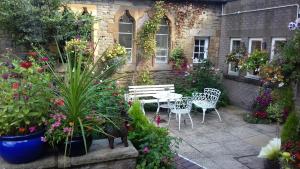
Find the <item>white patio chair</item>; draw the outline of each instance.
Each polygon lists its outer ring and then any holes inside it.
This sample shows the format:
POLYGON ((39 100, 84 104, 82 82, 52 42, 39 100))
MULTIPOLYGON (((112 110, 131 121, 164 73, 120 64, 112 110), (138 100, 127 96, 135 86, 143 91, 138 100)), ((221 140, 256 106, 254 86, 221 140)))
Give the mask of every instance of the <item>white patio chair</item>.
POLYGON ((218 89, 210 88, 205 88, 204 91, 204 93, 193 93, 192 96, 193 96, 192 99, 194 101, 192 101, 195 106, 198 107, 202 108, 203 112, 203 118, 202 123, 204 123, 206 110, 209 109, 214 109, 216 112, 218 116, 220 121, 222 121, 221 117, 217 109, 216 108, 217 103, 219 99, 221 93, 218 89))
POLYGON ((187 97, 183 97, 180 99, 175 101, 174 107, 170 105, 170 108, 171 107, 169 115, 168 125, 170 124, 171 116, 172 114, 176 114, 176 120, 178 116, 179 124, 179 129, 180 131, 181 117, 183 115, 188 115, 189 118, 191 122, 193 129, 193 122, 191 117, 190 114, 192 107, 192 102, 191 98, 187 97))

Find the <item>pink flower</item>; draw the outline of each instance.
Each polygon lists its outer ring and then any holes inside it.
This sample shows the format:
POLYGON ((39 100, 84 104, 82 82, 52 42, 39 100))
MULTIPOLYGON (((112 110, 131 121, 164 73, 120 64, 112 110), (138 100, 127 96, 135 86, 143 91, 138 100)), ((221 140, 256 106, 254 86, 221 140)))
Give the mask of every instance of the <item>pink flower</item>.
POLYGON ((143 148, 145 149, 142 151, 146 154, 150 152, 149 148, 147 146, 143 148))
POLYGON ((56 121, 55 123, 50 126, 53 128, 53 129, 58 127, 62 124, 61 123, 60 121, 56 121))
POLYGON ((46 142, 46 140, 47 142, 46 137, 41 137, 41 141, 44 142, 46 142))
POLYGON ((50 60, 49 59, 48 57, 43 57, 39 59, 41 60, 40 61, 46 62, 50 60))
POLYGON ((66 127, 63 129, 64 133, 71 133, 72 132, 72 128, 70 127, 66 127))
POLYGON ((157 114, 156 119, 157 126, 159 126, 161 119, 159 114, 158 116, 157 114))
POLYGON ((29 128, 30 133, 32 133, 36 131, 36 126, 33 126, 29 128))

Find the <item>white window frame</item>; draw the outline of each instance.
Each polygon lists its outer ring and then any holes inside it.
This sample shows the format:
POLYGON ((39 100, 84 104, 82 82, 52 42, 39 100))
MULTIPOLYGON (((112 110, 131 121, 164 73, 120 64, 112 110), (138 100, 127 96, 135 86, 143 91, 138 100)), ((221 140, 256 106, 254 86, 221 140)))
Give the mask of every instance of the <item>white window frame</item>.
MULTIPOLYGON (((156 50, 166 50, 166 56, 162 56, 158 55, 155 56, 155 63, 160 64, 164 64, 168 63, 169 47, 169 38, 170 34, 169 33, 167 34, 156 34, 157 37, 157 35, 160 36, 167 36, 168 40, 167 41, 167 48, 160 48, 156 47, 156 50), (166 58, 165 61, 161 61, 156 59, 159 58, 166 58)), ((167 24, 160 24, 159 27, 169 27, 169 25, 167 24)))
POLYGON ((132 48, 124 48, 127 50, 125 51, 130 50, 131 52, 130 59, 127 59, 127 63, 130 63, 128 64, 132 63, 132 59, 133 61, 132 56, 133 46, 133 41, 134 35, 133 37, 134 33, 133 35, 134 31, 134 23, 133 22, 131 23, 123 22, 119 22, 119 26, 121 24, 125 24, 132 25, 132 33, 124 32, 120 32, 119 30, 119 35, 123 34, 124 35, 129 35, 129 33, 132 37, 131 43, 132 43, 132 44, 131 44, 132 48))
MULTIPOLYGON (((193 63, 202 63, 202 61, 208 58, 208 53, 209 41, 209 37, 196 37, 194 38, 193 53, 192 57, 193 63), (199 59, 194 59, 194 55, 195 53, 199 53, 200 52, 195 52, 195 48, 196 46, 195 41, 197 40, 202 41, 200 40, 204 40, 205 41, 204 48, 204 59, 199 61, 199 59)), ((198 46, 200 51, 200 44, 201 44, 200 41, 199 44, 198 46)))
MULTIPOLYGON (((240 41, 240 43, 242 43, 242 39, 240 38, 231 38, 230 41, 230 54, 232 52, 233 48, 233 41, 240 41)), ((230 62, 228 65, 228 74, 231 75, 238 76, 239 75, 239 71, 233 72, 235 71, 231 71, 231 66, 232 66, 230 62)))
POLYGON ((272 38, 271 51, 270 60, 271 62, 274 58, 275 52, 274 53, 275 50, 276 45, 275 47, 276 40, 277 41, 285 41, 286 43, 287 39, 285 38, 272 38))
MULTIPOLYGON (((252 48, 252 41, 260 41, 261 43, 261 50, 263 50, 263 38, 249 38, 249 45, 248 52, 249 56, 247 57, 250 57, 252 48)), ((257 75, 254 75, 248 72, 247 73, 245 77, 247 78, 254 79, 259 79, 261 78, 257 75)))

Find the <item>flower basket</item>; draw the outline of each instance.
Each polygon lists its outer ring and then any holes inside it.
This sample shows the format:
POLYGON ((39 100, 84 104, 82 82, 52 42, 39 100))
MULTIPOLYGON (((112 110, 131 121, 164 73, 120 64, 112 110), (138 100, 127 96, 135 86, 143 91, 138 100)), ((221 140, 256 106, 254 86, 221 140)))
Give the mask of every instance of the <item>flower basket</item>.
MULTIPOLYGON (((76 136, 78 137, 73 137, 71 141, 71 139, 66 143, 60 143, 58 146, 58 151, 62 154, 64 154, 69 157, 73 157, 85 155, 87 153, 85 148, 84 141, 82 136, 76 136)), ((86 146, 88 152, 91 146, 93 140, 92 135, 88 135, 90 136, 86 136, 86 146)))

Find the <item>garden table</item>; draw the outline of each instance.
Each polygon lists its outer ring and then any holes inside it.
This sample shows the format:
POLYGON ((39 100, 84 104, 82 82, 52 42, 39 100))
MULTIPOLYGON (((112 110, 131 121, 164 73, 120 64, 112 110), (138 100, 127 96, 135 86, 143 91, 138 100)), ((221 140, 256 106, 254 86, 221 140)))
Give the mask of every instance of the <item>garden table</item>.
POLYGON ((157 113, 158 113, 160 109, 161 108, 165 108, 170 110, 171 107, 172 109, 172 104, 169 102, 174 102, 174 101, 179 99, 182 98, 182 94, 172 93, 165 91, 166 92, 161 92, 157 94, 153 95, 153 97, 157 99, 157 102, 158 106, 156 114, 157 113), (161 104, 162 103, 164 104, 161 104))

